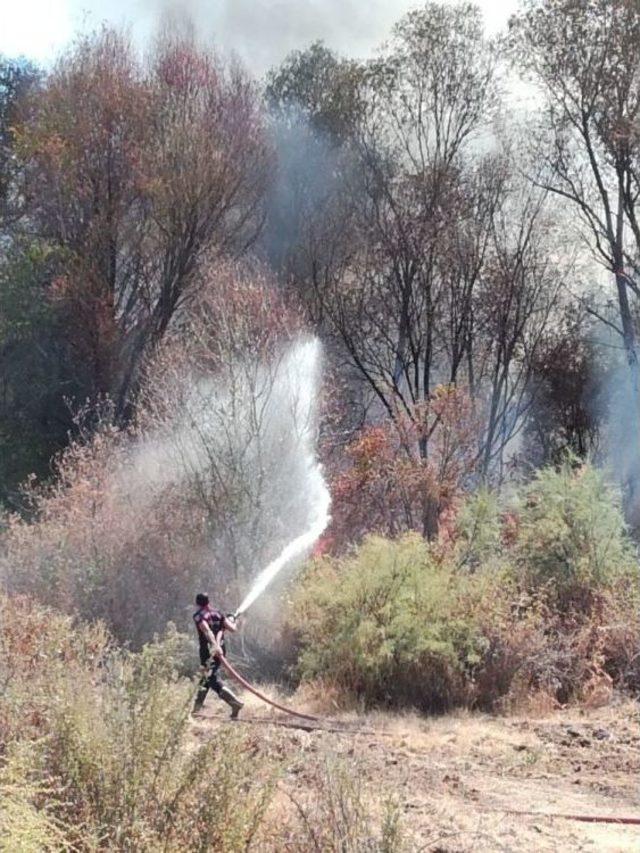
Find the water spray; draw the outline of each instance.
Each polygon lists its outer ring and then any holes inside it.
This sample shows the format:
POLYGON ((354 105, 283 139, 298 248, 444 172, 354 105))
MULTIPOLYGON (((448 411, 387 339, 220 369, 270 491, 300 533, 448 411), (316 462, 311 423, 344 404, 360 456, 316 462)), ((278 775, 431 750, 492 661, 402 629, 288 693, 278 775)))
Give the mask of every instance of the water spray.
MULTIPOLYGON (((313 546, 325 530, 330 520, 329 511, 331 499, 319 465, 315 465, 313 473, 317 490, 316 517, 308 529, 285 546, 279 555, 260 572, 251 589, 235 612, 229 615, 235 620, 244 613, 265 590, 283 568, 304 556, 313 546)), ((263 701, 284 713, 314 722, 321 721, 318 717, 291 709, 276 702, 265 695, 243 678, 223 655, 220 660, 230 675, 246 689, 263 701)))
POLYGON ((318 466, 317 475, 321 481, 321 488, 318 495, 317 518, 307 530, 287 544, 278 556, 265 567, 257 577, 251 589, 235 612, 235 616, 240 616, 250 607, 276 576, 285 566, 300 558, 313 547, 328 525, 329 519, 330 495, 318 466))
MULTIPOLYGON (((284 398, 285 403, 293 404, 293 418, 295 426, 295 446, 298 452, 298 487, 302 492, 296 500, 295 495, 290 508, 301 503, 308 508, 303 532, 291 539, 280 552, 256 577, 251 588, 232 616, 236 618, 245 613, 285 567, 291 568, 308 554, 329 524, 331 497, 315 452, 315 413, 321 351, 319 341, 312 339, 299 342, 289 358, 284 363, 282 373, 283 383, 289 396, 284 398)), ((291 710, 271 700, 250 684, 222 657, 222 663, 232 677, 260 699, 286 713, 316 722, 318 717, 291 710)))

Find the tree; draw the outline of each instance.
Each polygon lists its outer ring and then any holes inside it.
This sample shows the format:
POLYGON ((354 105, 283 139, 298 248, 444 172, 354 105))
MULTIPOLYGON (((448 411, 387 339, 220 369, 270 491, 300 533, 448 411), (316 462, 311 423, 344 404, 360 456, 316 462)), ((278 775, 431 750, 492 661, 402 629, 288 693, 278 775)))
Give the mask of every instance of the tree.
MULTIPOLYGON (((531 362, 555 304, 557 286, 545 247, 549 226, 544 209, 544 193, 526 191, 516 177, 512 150, 487 152, 488 125, 498 104, 493 46, 485 41, 478 9, 468 4, 453 8, 433 3, 403 19, 395 29, 392 42, 373 63, 349 71, 359 87, 347 136, 307 130, 308 125, 330 126, 325 113, 344 103, 330 94, 337 78, 342 81, 348 72, 336 57, 319 47, 295 56, 273 78, 277 111, 298 101, 310 141, 300 146, 303 180, 298 183, 296 229, 283 229, 291 263, 285 273, 305 295, 313 315, 335 344, 336 360, 346 361, 348 375, 357 376, 366 391, 362 418, 414 418, 443 380, 469 388, 482 428, 477 457, 486 476, 500 470, 505 449, 521 429, 533 398, 531 362), (324 194, 307 190, 328 175, 324 194), (316 144, 323 157, 314 157, 316 144)), ((420 454, 428 460, 430 430, 420 432, 420 454)), ((294 178, 288 159, 286 178, 294 178)))
POLYGON ((534 383, 538 389, 536 398, 528 413, 524 432, 527 448, 527 461, 536 467, 551 463, 558 464, 570 453, 581 459, 595 458, 600 448, 601 415, 597 401, 597 389, 605 377, 603 359, 591 336, 595 334, 594 321, 580 306, 571 301, 563 310, 560 320, 548 329, 539 347, 532 365, 534 383))
POLYGON ((535 381, 535 364, 559 303, 560 288, 564 267, 554 255, 552 222, 544 209, 545 194, 529 186, 529 191, 516 179, 511 184, 492 222, 491 250, 483 273, 484 279, 477 312, 479 316, 477 325, 486 342, 485 361, 485 387, 488 397, 485 434, 481 446, 483 475, 487 479, 497 467, 501 479, 505 450, 525 426, 527 414, 539 390, 535 381))
POLYGON ((15 126, 18 120, 19 104, 31 88, 37 85, 39 78, 39 71, 31 64, 22 60, 11 60, 0 57, 0 227, 1 231, 20 214, 21 206, 20 191, 18 185, 20 171, 14 148, 14 140, 15 126))
POLYGON ((511 21, 517 63, 524 66, 540 86, 545 98, 542 144, 537 152, 543 164, 534 180, 570 204, 581 220, 583 237, 599 261, 615 276, 619 322, 612 325, 623 339, 629 365, 637 372, 637 336, 630 299, 640 293, 632 275, 639 271, 640 225, 635 207, 640 191, 640 136, 637 131, 640 114, 640 84, 637 73, 637 46, 640 39, 640 6, 627 0, 528 0, 522 13, 511 21))
POLYGON ((332 493, 334 501, 333 521, 329 534, 333 547, 340 550, 372 531, 393 537, 412 529, 431 539, 437 534, 441 517, 456 504, 474 472, 477 455, 477 422, 469 395, 453 386, 437 386, 429 402, 417 404, 411 413, 399 412, 395 420, 363 428, 348 445, 332 480, 332 493), (421 450, 425 433, 429 435, 430 449, 429 459, 425 458, 421 450))
POLYGON ((260 231, 269 157, 259 105, 253 85, 236 65, 227 66, 186 40, 166 39, 159 43, 149 69, 140 66, 124 36, 106 29, 94 36, 82 38, 60 59, 40 91, 31 98, 19 131, 20 152, 26 167, 30 217, 40 235, 66 252, 67 261, 57 287, 68 303, 69 316, 75 318, 76 344, 94 368, 94 394, 109 393, 115 398, 117 417, 126 416, 145 356, 165 334, 176 312, 197 287, 199 268, 205 256, 215 253, 241 254, 260 231))
MULTIPOLYGON (((639 432, 640 390, 636 313, 640 264, 640 226, 636 206, 640 191, 640 82, 637 72, 637 48, 640 38, 640 6, 627 0, 591 0, 587 3, 576 0, 529 0, 522 14, 512 20, 513 39, 517 49, 517 62, 525 66, 542 89, 546 103, 538 154, 541 166, 533 180, 565 201, 578 217, 584 242, 599 262, 614 276, 617 317, 597 307, 593 298, 584 299, 585 308, 620 337, 629 370, 634 455, 637 459, 637 437, 639 432)), ((637 463, 626 470, 624 477, 628 510, 637 518, 639 509, 637 463)))
POLYGON ((32 473, 45 480, 51 474, 51 458, 65 446, 74 427, 72 412, 67 402, 68 398, 85 399, 87 387, 86 367, 79 361, 69 340, 67 317, 54 298, 48 298, 46 294, 59 269, 60 260, 51 248, 37 241, 14 237, 5 257, 0 260, 0 500, 16 507, 20 507, 19 486, 32 473))
POLYGON ((364 108, 361 98, 360 80, 362 75, 362 68, 357 62, 340 58, 321 42, 316 41, 303 51, 295 51, 288 55, 281 65, 268 73, 265 96, 271 111, 281 120, 296 123, 301 115, 310 125, 314 132, 337 143, 348 140, 353 133, 356 123, 364 108))
MULTIPOLYGON (((351 231, 351 254, 341 274, 325 282, 320 292, 323 309, 358 371, 387 415, 394 419, 399 411, 410 417, 443 379, 469 386, 484 428, 479 453, 485 475, 500 467, 505 449, 522 427, 524 415, 532 399, 531 362, 540 337, 551 316, 557 289, 546 248, 549 226, 544 209, 544 193, 527 191, 517 179, 511 147, 487 153, 477 148, 498 103, 493 49, 484 39, 479 11, 470 4, 454 8, 429 3, 422 11, 410 14, 397 25, 390 48, 366 70, 366 108, 354 136, 364 190, 361 197, 356 196, 355 228, 351 231)), ((429 457, 429 433, 422 436, 421 455, 429 457)), ((500 147, 494 136, 491 147, 500 147)))
MULTIPOLYGON (((468 4, 454 8, 430 2, 423 10, 408 15, 396 26, 390 48, 367 68, 362 99, 367 107, 354 135, 363 189, 356 214, 356 241, 351 262, 342 279, 334 278, 321 295, 324 308, 349 355, 369 387, 390 417, 398 406, 406 412, 431 396, 435 372, 442 369, 444 341, 438 337, 445 287, 459 306, 456 289, 449 274, 456 261, 446 249, 465 245, 466 274, 475 283, 477 264, 470 263, 469 250, 473 244, 481 257, 488 232, 477 241, 464 238, 458 223, 468 224, 479 209, 491 209, 494 184, 482 179, 483 170, 470 166, 470 147, 496 103, 492 54, 484 41, 479 10, 468 4), (443 282, 442 270, 447 270, 447 284, 443 282)), ((460 360, 458 332, 447 342, 455 363, 452 372, 456 377, 460 360)))

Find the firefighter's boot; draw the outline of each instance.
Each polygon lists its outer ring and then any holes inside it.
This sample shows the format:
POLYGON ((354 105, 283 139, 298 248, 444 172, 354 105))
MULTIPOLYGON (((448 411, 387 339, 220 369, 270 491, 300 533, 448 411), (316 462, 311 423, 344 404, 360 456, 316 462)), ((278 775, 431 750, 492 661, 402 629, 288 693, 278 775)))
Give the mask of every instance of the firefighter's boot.
POLYGON ((244 703, 238 699, 230 689, 225 686, 220 691, 219 695, 231 708, 231 719, 236 720, 240 711, 244 705, 244 703))
POLYGON ((204 686, 199 688, 194 704, 192 711, 192 714, 198 714, 202 709, 208 691, 208 687, 204 686))

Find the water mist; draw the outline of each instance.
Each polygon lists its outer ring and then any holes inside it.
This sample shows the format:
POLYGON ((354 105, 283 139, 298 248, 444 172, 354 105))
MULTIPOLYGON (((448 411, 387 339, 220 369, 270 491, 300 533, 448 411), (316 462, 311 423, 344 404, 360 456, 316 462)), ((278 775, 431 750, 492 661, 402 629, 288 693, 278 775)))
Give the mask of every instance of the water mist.
POLYGON ((284 360, 277 376, 277 393, 278 405, 285 407, 273 412, 276 420, 288 413, 293 416, 295 424, 293 449, 297 459, 296 482, 290 485, 294 490, 292 500, 307 506, 306 528, 290 540, 273 560, 259 573, 249 591, 237 609, 238 616, 246 611, 285 567, 291 567, 308 553, 329 523, 330 495, 315 453, 316 410, 320 376, 321 347, 316 339, 296 343, 284 360))
POLYGON ((237 612, 245 612, 284 568, 291 570, 310 550, 329 522, 330 495, 316 456, 317 412, 321 374, 322 349, 318 339, 303 337, 273 355, 269 361, 261 361, 255 353, 225 362, 215 376, 190 372, 180 375, 167 391, 172 413, 157 432, 145 435, 122 474, 130 500, 138 505, 157 493, 171 488, 195 497, 192 511, 210 516, 209 542, 191 556, 204 585, 219 603, 249 589, 237 612))

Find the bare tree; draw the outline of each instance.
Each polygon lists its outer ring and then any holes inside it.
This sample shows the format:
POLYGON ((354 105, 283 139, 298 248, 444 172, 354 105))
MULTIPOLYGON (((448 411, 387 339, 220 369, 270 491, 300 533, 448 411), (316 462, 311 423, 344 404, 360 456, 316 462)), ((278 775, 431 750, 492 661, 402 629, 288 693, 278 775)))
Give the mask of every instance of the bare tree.
POLYGON ((541 166, 534 179, 540 185, 567 201, 582 222, 582 235, 598 260, 613 274, 616 288, 619 323, 600 317, 621 335, 629 363, 637 374, 637 336, 630 299, 640 294, 634 275, 639 271, 640 235, 636 204, 640 191, 640 136, 637 129, 640 116, 640 84, 637 52, 640 41, 640 6, 626 0, 596 0, 586 3, 575 0, 529 0, 523 13, 512 20, 516 63, 527 68, 542 89, 546 100, 538 156, 541 166))
POLYGON ((390 48, 368 68, 365 80, 367 108, 355 134, 355 145, 359 154, 363 192, 359 207, 356 252, 346 279, 325 293, 325 306, 352 359, 380 402, 392 418, 398 407, 408 413, 416 403, 429 398, 434 386, 434 375, 441 362, 444 343, 437 327, 445 290, 441 271, 452 259, 444 260, 445 248, 458 224, 473 205, 465 186, 469 172, 465 158, 496 103, 491 50, 484 43, 479 10, 468 4, 455 8, 429 3, 424 10, 410 14, 397 25, 390 48))
POLYGON ((534 381, 536 360, 559 303, 562 275, 561 265, 554 256, 548 218, 544 206, 545 194, 533 188, 526 189, 519 180, 514 182, 493 219, 491 249, 483 274, 484 279, 477 310, 479 315, 477 323, 487 347, 484 386, 488 399, 485 421, 486 428, 482 446, 482 471, 485 478, 490 475, 496 464, 501 476, 505 450, 524 427, 526 414, 534 401, 537 390, 534 381))

